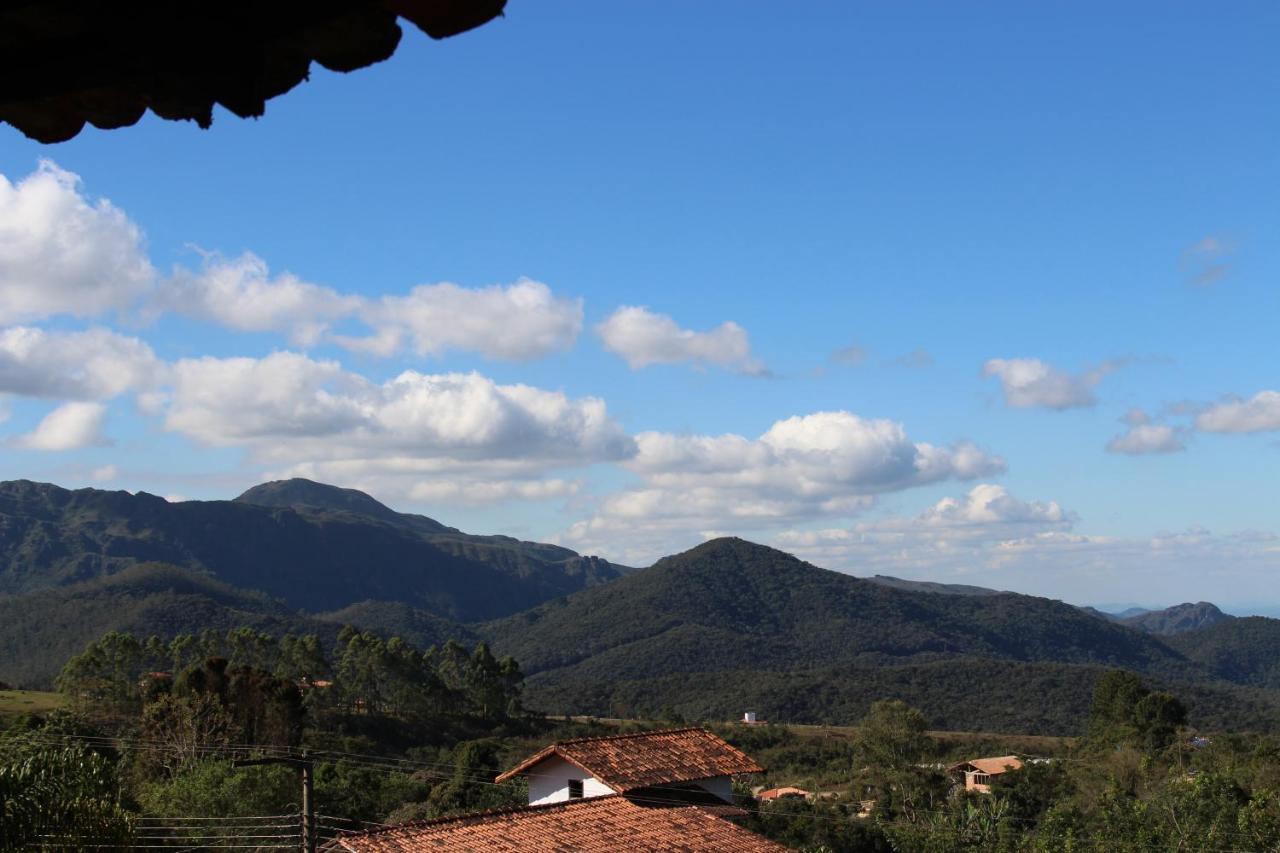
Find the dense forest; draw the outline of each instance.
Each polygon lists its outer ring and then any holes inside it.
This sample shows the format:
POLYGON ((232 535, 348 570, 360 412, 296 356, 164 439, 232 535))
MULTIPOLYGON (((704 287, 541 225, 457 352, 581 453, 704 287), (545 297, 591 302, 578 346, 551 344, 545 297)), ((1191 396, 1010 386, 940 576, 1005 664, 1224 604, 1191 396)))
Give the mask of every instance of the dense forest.
MULTIPOLYGON (((496 773, 556 738, 688 723, 677 711, 640 723, 550 719, 523 707, 521 667, 511 658, 496 658, 483 643, 469 649, 453 643, 424 650, 347 627, 340 629, 333 655, 315 635, 273 636, 245 627, 163 639, 107 633, 66 663, 58 680, 67 708, 8 719, 0 734, 0 833, 6 849, 114 849, 134 845, 190 848, 297 845, 300 836, 299 767, 312 767, 317 830, 323 839, 377 825, 523 803, 527 795, 520 782, 495 784, 496 773)), ((705 723, 758 760, 767 772, 734 783, 745 825, 797 850, 857 853, 888 851, 1033 851, 1268 850, 1280 846, 1280 740, 1266 736, 1199 730, 1190 724, 1184 700, 1120 669, 1098 672, 1088 696, 1088 716, 1073 738, 932 734, 926 714, 899 699, 876 699, 853 729, 705 723), (1027 760, 1023 768, 996 778, 992 794, 966 793, 946 767, 965 758, 1013 753, 1027 760), (792 784, 816 793, 810 799, 759 800, 761 788, 792 784)))

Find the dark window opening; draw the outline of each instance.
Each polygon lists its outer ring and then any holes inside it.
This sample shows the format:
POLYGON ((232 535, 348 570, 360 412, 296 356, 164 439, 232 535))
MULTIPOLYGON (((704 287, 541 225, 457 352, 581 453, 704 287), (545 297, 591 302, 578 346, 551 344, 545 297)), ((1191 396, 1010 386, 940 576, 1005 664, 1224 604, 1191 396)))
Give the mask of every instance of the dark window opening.
POLYGON ((583 787, 583 780, 577 779, 570 779, 568 782, 568 794, 569 798, 583 798, 584 794, 583 787))

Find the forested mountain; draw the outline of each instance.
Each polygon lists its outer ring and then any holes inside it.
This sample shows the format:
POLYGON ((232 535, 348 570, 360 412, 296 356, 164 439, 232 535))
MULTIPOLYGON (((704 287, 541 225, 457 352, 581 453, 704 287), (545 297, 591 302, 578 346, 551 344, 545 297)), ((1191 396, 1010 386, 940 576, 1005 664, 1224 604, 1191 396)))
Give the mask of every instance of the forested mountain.
POLYGON ((710 541, 685 553, 663 559, 649 569, 486 626, 497 644, 520 659, 529 673, 587 667, 628 679, 695 667, 704 670, 733 668, 750 659, 761 668, 799 668, 840 663, 896 663, 959 656, 1101 664, 1141 669, 1184 663, 1179 655, 1152 638, 1095 619, 1061 602, 1021 595, 961 596, 903 591, 813 566, 780 551, 735 538, 710 541))
POLYGON ((1172 635, 1196 630, 1236 618, 1222 612, 1219 608, 1208 602, 1178 604, 1161 610, 1144 612, 1125 617, 1117 617, 1117 621, 1130 627, 1149 633, 1161 635, 1172 635))
POLYGON ((23 480, 0 483, 0 593, 19 594, 106 576, 138 563, 160 562, 200 571, 235 587, 261 591, 293 607, 314 611, 334 610, 365 600, 397 601, 456 620, 497 618, 621 575, 605 560, 583 557, 562 548, 503 537, 467 535, 428 518, 397 513, 362 493, 295 479, 256 487, 234 501, 193 501, 172 503, 153 495, 91 489, 72 490, 23 480))
POLYGON ((1280 690, 1280 620, 1263 617, 1241 617, 1228 619, 1198 630, 1177 634, 1164 638, 1165 643, 1210 670, 1215 676, 1238 683, 1280 690))
POLYGON ((1002 591, 978 586, 903 579, 879 574, 864 578, 870 582, 906 591, 925 592, 954 595, 1000 595, 1002 591))
POLYGON ((292 479, 255 487, 234 501, 171 503, 153 496, 15 482, 0 484, 0 679, 32 686, 48 685, 65 660, 109 629, 164 636, 246 626, 276 635, 305 632, 331 639, 346 624, 425 647, 453 638, 469 645, 483 639, 516 658, 529 675, 529 704, 547 711, 608 714, 675 709, 687 715, 736 715, 747 706, 794 721, 849 720, 885 694, 903 697, 927 710, 938 724, 1068 731, 1083 718, 1094 679, 1107 666, 1137 670, 1196 697, 1193 711, 1210 720, 1280 728, 1280 620, 1231 618, 1198 630, 1158 637, 1051 599, 882 578, 866 580, 816 567, 776 550, 736 539, 717 539, 634 572, 554 546, 464 533, 426 517, 398 513, 359 492, 292 479))
POLYGON ((1096 617, 1062 602, 1014 594, 962 595, 903 590, 814 567, 782 552, 736 539, 720 539, 665 559, 640 573, 481 627, 500 651, 516 655, 530 675, 530 701, 548 710, 624 715, 670 708, 687 715, 733 716, 748 708, 789 720, 831 721, 859 716, 874 699, 890 694, 926 709, 937 726, 1016 727, 1020 730, 1069 731, 1085 717, 1093 683, 1105 667, 1122 667, 1155 676, 1191 698, 1193 711, 1204 724, 1270 727, 1280 726, 1280 695, 1226 684, 1269 686, 1263 673, 1230 671, 1210 654, 1193 658, 1194 634, 1175 649, 1160 639, 1096 617))

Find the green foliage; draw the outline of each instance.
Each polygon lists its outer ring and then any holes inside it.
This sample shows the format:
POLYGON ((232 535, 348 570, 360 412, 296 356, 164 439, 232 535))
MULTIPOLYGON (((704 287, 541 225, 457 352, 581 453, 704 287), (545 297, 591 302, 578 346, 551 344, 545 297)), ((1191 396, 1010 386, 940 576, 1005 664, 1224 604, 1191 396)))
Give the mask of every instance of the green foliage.
POLYGON ((277 765, 235 767, 231 761, 214 759, 192 763, 173 777, 143 785, 138 798, 143 809, 150 814, 177 817, 241 816, 275 815, 297 812, 300 788, 297 769, 277 765))
POLYGON ((410 774, 371 768, 344 761, 332 762, 327 761, 316 764, 315 774, 315 791, 318 808, 324 813, 362 821, 388 822, 388 816, 404 804, 424 800, 431 790, 431 782, 410 774))
POLYGON ((1105 674, 1096 685, 1090 710, 1089 738, 1096 743, 1108 745, 1125 744, 1141 746, 1149 750, 1157 750, 1169 746, 1175 739, 1178 729, 1187 723, 1187 710, 1178 699, 1168 693, 1151 691, 1136 674, 1115 670, 1105 674))
POLYGON ((52 747, 40 744, 27 744, 19 740, 0 744, 0 850, 92 848, 129 845, 133 834, 133 826, 129 816, 117 803, 119 793, 114 765, 107 758, 78 746, 52 747))
POLYGON ((493 785, 490 781, 501 769, 498 758, 501 753, 501 743, 493 738, 459 743, 452 755, 453 771, 448 781, 434 788, 426 802, 425 817, 436 817, 473 811, 523 805, 527 800, 527 791, 522 784, 493 785))
POLYGON ((920 761, 929 747, 929 740, 926 734, 926 720, 920 711, 899 700, 881 700, 872 704, 870 712, 860 723, 856 738, 856 748, 859 760, 865 765, 890 770, 902 770, 920 761))

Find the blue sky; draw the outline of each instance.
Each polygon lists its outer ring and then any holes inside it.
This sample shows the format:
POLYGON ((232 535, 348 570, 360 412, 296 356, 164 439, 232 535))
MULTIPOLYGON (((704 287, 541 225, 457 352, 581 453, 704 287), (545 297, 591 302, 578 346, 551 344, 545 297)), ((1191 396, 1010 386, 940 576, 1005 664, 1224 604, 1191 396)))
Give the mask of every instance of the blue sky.
POLYGON ((148 117, 135 127, 42 147, 0 126, 0 301, 5 476, 197 498, 227 497, 265 477, 302 474, 363 488, 399 508, 424 512, 464 528, 546 539, 640 564, 722 532, 748 536, 840 570, 985 584, 1082 601, 1213 599, 1241 610, 1274 605, 1280 441, 1280 257, 1271 238, 1279 230, 1280 120, 1273 109, 1280 11, 1270 4, 1001 4, 561 3, 512 0, 505 18, 441 44, 409 30, 392 60, 346 76, 320 70, 253 122, 218 113, 211 131, 148 117), (91 246, 71 261, 58 254, 68 233, 91 246))

